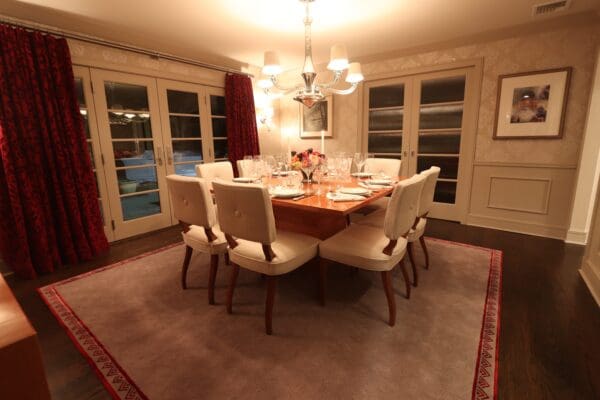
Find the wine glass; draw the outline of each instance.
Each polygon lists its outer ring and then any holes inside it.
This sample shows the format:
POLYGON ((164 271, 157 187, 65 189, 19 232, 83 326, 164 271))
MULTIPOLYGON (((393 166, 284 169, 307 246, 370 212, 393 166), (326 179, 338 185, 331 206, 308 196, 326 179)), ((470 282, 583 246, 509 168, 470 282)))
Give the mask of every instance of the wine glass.
POLYGON ((354 161, 357 167, 357 172, 359 173, 361 172, 363 167, 366 162, 366 158, 364 153, 355 153, 354 156, 354 161))

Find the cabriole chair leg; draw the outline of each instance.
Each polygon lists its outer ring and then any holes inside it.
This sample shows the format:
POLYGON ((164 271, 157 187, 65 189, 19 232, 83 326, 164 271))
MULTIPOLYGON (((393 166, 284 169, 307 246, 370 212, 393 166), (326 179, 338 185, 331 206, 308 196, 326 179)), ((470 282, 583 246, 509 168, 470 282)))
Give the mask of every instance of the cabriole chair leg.
POLYGON ((230 277, 230 281, 227 298, 227 311, 230 315, 232 312, 232 303, 234 291, 240 267, 236 264, 232 262, 232 268, 230 277))
POLYGON ((193 249, 189 246, 186 246, 186 250, 184 260, 182 267, 181 278, 181 284, 183 289, 187 289, 186 279, 189 266, 192 254, 193 249))

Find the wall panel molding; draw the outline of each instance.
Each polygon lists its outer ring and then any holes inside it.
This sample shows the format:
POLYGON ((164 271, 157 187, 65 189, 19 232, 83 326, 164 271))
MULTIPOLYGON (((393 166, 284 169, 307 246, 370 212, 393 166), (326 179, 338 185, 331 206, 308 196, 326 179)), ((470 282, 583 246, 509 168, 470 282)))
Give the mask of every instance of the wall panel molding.
POLYGON ((577 169, 577 165, 573 164, 551 164, 529 163, 522 163, 504 162, 482 161, 477 161, 472 165, 477 166, 496 166, 516 168, 539 168, 562 169, 577 169))
POLYGON ((497 176, 490 176, 489 183, 488 200, 487 207, 506 210, 542 214, 548 214, 548 210, 552 180, 544 178, 531 178, 519 177, 497 176), (526 194, 528 182, 540 182, 545 183, 539 194, 541 207, 538 209, 509 205, 512 196, 513 204, 524 199, 535 197, 532 193, 526 194), (509 197, 507 200, 505 189, 507 188, 513 189, 508 192, 509 197), (519 198, 511 195, 515 193, 519 193, 519 198), (506 198, 497 198, 503 196, 506 198), (505 204, 501 204, 504 200, 505 204))
POLYGON ((576 169, 557 167, 514 166, 494 163, 486 165, 474 164, 470 208, 467 220, 467 224, 555 238, 564 239, 567 234, 576 169))

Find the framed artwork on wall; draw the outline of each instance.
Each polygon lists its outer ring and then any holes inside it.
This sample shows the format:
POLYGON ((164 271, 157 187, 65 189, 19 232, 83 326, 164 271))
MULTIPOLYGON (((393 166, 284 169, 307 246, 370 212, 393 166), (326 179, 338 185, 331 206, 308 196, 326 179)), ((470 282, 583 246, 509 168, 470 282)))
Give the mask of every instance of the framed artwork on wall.
POLYGON ((571 67, 504 75, 499 76, 496 115, 494 128, 493 139, 511 139, 562 138, 563 128, 571 71, 571 67))
POLYGON ((300 103, 300 121, 301 125, 300 134, 300 138, 320 138, 322 133, 325 138, 333 138, 333 96, 327 96, 325 100, 316 104, 311 109, 300 103))

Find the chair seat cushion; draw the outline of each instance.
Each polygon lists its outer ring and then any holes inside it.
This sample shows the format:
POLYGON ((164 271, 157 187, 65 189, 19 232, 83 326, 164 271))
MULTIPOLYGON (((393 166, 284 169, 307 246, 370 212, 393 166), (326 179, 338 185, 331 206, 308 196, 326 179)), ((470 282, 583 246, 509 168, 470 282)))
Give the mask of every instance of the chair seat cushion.
POLYGON ((383 249, 389 244, 389 239, 385 236, 381 227, 376 227, 365 225, 353 224, 349 227, 324 241, 319 246, 319 251, 320 257, 348 265, 368 270, 379 271, 390 271, 402 259, 406 252, 407 241, 403 238, 399 238, 391 256, 384 254, 383 249))
POLYGON ((318 252, 319 239, 310 236, 292 232, 277 230, 276 241, 271 244, 275 257, 271 262, 266 260, 260 243, 239 239, 237 239, 238 245, 233 249, 229 249, 230 261, 242 267, 260 273, 267 275, 280 275, 291 271, 301 266, 315 257, 318 252))
POLYGON ((209 242, 203 227, 192 225, 187 233, 182 233, 183 239, 185 244, 193 249, 204 253, 213 254, 221 254, 227 252, 227 242, 224 234, 220 229, 218 225, 214 225, 212 228, 213 233, 218 237, 213 242, 209 242))
MULTIPOLYGON (((383 227, 386 211, 387 210, 378 210, 356 221, 356 224, 369 226, 382 228, 383 227)), ((413 242, 418 240, 424 233, 426 225, 427 219, 425 218, 419 218, 417 225, 414 229, 411 229, 407 237, 408 242, 413 242)))

